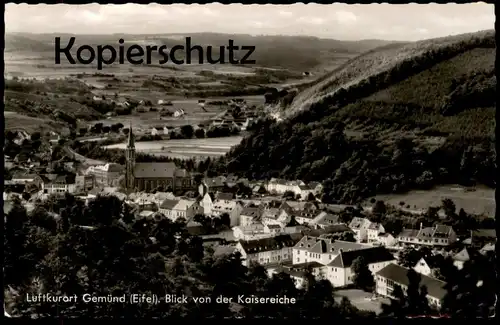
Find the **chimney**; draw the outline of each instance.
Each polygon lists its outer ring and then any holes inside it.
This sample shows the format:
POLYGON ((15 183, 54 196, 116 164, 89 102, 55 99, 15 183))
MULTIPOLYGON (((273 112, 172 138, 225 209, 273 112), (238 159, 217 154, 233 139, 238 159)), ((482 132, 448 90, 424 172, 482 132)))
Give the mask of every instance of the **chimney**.
POLYGON ((420 225, 420 229, 421 231, 423 227, 423 223, 421 221, 420 225))

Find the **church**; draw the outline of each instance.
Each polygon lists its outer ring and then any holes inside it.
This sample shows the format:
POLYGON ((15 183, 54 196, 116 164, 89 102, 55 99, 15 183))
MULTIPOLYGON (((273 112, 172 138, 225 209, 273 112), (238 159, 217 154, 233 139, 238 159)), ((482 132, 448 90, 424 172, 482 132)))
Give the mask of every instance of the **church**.
POLYGON ((188 190, 196 188, 195 180, 189 172, 184 169, 180 169, 172 162, 150 162, 136 163, 135 158, 135 137, 133 133, 132 126, 130 126, 126 154, 125 179, 126 189, 130 191, 150 191, 162 186, 166 191, 170 191, 188 190))

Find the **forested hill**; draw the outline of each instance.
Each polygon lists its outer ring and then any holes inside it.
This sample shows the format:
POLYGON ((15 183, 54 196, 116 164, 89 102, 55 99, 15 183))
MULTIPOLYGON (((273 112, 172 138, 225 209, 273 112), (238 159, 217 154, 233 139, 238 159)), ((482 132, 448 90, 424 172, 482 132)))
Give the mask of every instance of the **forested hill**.
POLYGON ((299 92, 292 104, 284 109, 289 117, 278 123, 270 120, 260 123, 254 132, 224 158, 220 166, 229 172, 243 174, 250 178, 259 179, 274 177, 323 181, 326 186, 324 200, 330 201, 353 202, 378 193, 400 192, 421 188, 426 189, 438 184, 485 184, 495 188, 493 177, 495 169, 494 135, 496 98, 496 80, 494 72, 495 50, 494 31, 488 31, 416 43, 409 45, 391 45, 371 51, 299 92))

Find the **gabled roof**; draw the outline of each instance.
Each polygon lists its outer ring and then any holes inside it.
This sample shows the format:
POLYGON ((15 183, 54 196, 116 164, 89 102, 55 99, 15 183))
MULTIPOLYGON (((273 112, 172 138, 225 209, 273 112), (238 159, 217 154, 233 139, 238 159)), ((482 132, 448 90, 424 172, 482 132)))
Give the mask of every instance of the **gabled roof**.
POLYGON ((254 218, 259 218, 261 215, 261 209, 258 207, 244 207, 240 215, 242 216, 246 216, 254 218))
POLYGON ((304 236, 295 246, 294 248, 308 251, 314 253, 337 254, 342 250, 344 251, 357 250, 367 248, 372 246, 362 244, 349 242, 324 238, 312 237, 308 236, 304 236))
POLYGON ((457 261, 460 261, 465 262, 470 260, 471 256, 467 248, 463 248, 460 252, 453 256, 453 259, 457 261))
POLYGON ((271 251, 280 249, 284 247, 293 247, 300 239, 301 235, 295 234, 289 234, 285 235, 282 235, 271 238, 265 238, 256 240, 246 241, 240 241, 241 246, 245 251, 248 254, 267 251, 271 251))
POLYGON ((177 168, 175 164, 171 162, 152 162, 150 163, 136 163, 134 169, 134 177, 139 178, 156 178, 154 179, 163 178, 173 178, 175 174, 177 168))
MULTIPOLYGON (((403 267, 395 264, 391 263, 376 273, 376 275, 389 279, 401 285, 408 286, 409 282, 407 275, 409 269, 403 267)), ((420 274, 421 279, 420 283, 420 287, 425 286, 427 287, 428 295, 434 298, 441 300, 446 296, 447 292, 445 288, 446 282, 427 276, 420 274)))
POLYGON ((352 234, 352 230, 350 228, 343 224, 339 224, 337 225, 332 225, 328 226, 323 229, 311 229, 306 232, 307 235, 313 237, 319 237, 325 235, 336 234, 346 232, 351 232, 352 234))
POLYGON ((371 247, 357 250, 347 251, 341 251, 335 259, 327 265, 333 267, 346 268, 351 267, 354 260, 360 257, 364 259, 367 264, 377 263, 395 260, 395 257, 384 247, 371 247))
POLYGON ((233 200, 234 198, 234 194, 232 193, 220 192, 216 194, 216 199, 219 200, 233 200))
POLYGON ((161 209, 172 210, 173 210, 176 205, 180 201, 176 199, 175 200, 169 199, 165 199, 160 206, 161 209))
POLYGON ((338 224, 340 223, 338 214, 336 215, 322 211, 321 213, 316 216, 317 223, 323 225, 333 225, 338 224))
POLYGON ((368 227, 370 225, 370 221, 367 219, 366 218, 354 217, 349 224, 349 227, 352 229, 360 229, 368 227))

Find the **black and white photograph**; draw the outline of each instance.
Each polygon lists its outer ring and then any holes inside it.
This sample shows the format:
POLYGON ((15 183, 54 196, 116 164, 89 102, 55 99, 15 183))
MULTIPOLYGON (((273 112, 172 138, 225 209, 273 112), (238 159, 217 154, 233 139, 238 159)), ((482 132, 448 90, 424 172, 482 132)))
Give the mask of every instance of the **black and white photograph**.
POLYGON ((4 318, 90 319, 300 319, 357 320, 429 318, 494 318, 497 300, 495 205, 496 173, 495 4, 478 2, 465 4, 291 4, 287 5, 201 4, 5 4, 3 194, 4 230, 4 318))

